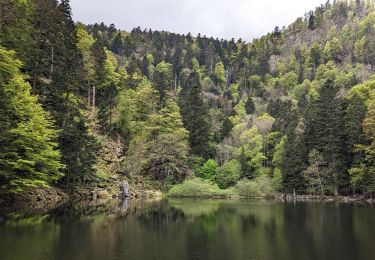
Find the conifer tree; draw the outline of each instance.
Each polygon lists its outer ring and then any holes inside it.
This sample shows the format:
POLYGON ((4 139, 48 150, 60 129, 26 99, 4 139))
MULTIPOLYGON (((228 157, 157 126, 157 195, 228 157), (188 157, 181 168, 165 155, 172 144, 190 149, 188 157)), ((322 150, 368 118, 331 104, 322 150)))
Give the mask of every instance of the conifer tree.
POLYGON ((20 61, 14 58, 14 53, 6 50, 0 46, 0 125, 2 126, 0 130, 0 182, 8 186, 10 190, 17 192, 21 191, 26 188, 35 187, 46 186, 53 181, 57 181, 62 175, 62 170, 64 167, 61 163, 61 157, 60 153, 57 149, 57 141, 58 132, 55 128, 49 113, 44 110, 37 100, 37 97, 30 94, 31 88, 29 84, 25 82, 24 77, 19 70, 22 65, 20 61))
POLYGON ((182 90, 180 94, 179 101, 181 109, 181 113, 185 128, 189 131, 189 141, 192 154, 207 158, 209 157, 209 135, 210 127, 208 119, 208 110, 202 98, 202 93, 200 80, 198 72, 192 72, 187 81, 186 86, 182 90))
POLYGON ((337 195, 339 191, 340 186, 347 186, 348 182, 347 167, 346 163, 347 159, 347 156, 345 148, 345 132, 342 126, 344 123, 344 112, 345 108, 342 100, 337 96, 338 88, 333 85, 333 81, 328 79, 319 91, 319 98, 312 104, 311 111, 312 122, 309 126, 307 139, 309 139, 310 149, 314 148, 320 152, 326 161, 325 164, 327 174, 326 179, 330 179, 331 187, 331 193, 337 195))

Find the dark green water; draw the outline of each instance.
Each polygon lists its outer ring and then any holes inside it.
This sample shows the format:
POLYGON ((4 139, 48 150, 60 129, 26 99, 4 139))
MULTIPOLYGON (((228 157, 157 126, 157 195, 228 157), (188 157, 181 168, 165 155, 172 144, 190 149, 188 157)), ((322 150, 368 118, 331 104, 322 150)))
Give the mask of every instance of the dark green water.
POLYGON ((127 201, 123 203, 118 201, 82 203, 64 206, 42 215, 30 215, 8 214, 0 219, 0 259, 6 260, 61 259, 73 260, 78 259, 98 260, 109 259, 132 259, 136 260, 151 259, 285 259, 307 260, 312 259, 375 259, 375 209, 370 206, 354 204, 293 203, 285 204, 276 202, 246 201, 207 201, 171 200, 167 202, 147 202, 127 201))

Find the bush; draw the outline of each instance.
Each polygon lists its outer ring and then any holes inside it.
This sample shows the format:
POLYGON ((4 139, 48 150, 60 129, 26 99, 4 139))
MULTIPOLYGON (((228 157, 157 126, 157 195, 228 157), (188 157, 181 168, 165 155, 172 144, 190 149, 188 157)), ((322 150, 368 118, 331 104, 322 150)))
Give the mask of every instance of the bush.
POLYGON ((253 180, 242 180, 238 182, 235 186, 235 189, 239 196, 247 198, 262 197, 272 196, 275 192, 272 181, 269 177, 263 175, 253 180))
POLYGON ((219 167, 216 161, 211 159, 208 159, 204 165, 198 168, 196 173, 198 177, 209 180, 214 181, 216 177, 219 167))
POLYGON ((239 196, 247 198, 262 197, 263 195, 260 189, 255 181, 245 180, 241 180, 235 185, 235 189, 237 192, 239 196))
POLYGON ((193 178, 195 179, 186 180, 182 183, 172 187, 167 194, 168 197, 193 198, 206 198, 219 197, 223 198, 228 197, 232 197, 236 195, 232 190, 223 190, 219 188, 216 184, 210 181, 199 178, 193 178))
POLYGON ((240 165, 238 161, 237 160, 233 160, 228 163, 222 166, 219 170, 217 176, 216 175, 215 181, 219 186, 221 188, 227 188, 236 184, 240 177, 241 171, 240 165))

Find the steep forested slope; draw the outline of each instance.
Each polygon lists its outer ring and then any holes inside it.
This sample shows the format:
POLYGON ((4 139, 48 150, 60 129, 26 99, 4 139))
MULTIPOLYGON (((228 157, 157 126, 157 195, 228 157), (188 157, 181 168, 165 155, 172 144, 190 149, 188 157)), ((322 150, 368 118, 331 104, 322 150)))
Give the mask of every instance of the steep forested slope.
MULTIPOLYGON (((354 191, 370 194, 375 191, 374 117, 375 81, 375 9, 372 1, 337 1, 323 5, 310 12, 287 27, 276 27, 274 31, 249 43, 239 40, 219 40, 200 35, 196 37, 137 28, 129 32, 117 30, 114 25, 95 24, 86 26, 72 21, 69 1, 39 0, 0 0, 1 19, 0 35, 2 47, 16 51, 16 57, 23 62, 22 72, 28 74, 33 93, 39 95, 38 101, 52 116, 58 129, 58 139, 64 176, 59 182, 71 186, 97 176, 104 178, 111 174, 96 162, 103 153, 103 135, 119 145, 116 154, 119 165, 116 171, 131 178, 142 176, 154 184, 173 185, 195 175, 216 182, 222 189, 232 186, 242 179, 261 180, 277 191, 320 194, 345 194, 354 191)), ((6 187, 13 181, 0 160, 0 180, 6 187)), ((24 169, 19 178, 28 179, 28 170, 24 169)), ((1 149, 1 158, 8 158, 8 151, 1 149)), ((2 116, 3 123, 10 119, 2 116)), ((2 86, 8 83, 2 78, 2 86)))

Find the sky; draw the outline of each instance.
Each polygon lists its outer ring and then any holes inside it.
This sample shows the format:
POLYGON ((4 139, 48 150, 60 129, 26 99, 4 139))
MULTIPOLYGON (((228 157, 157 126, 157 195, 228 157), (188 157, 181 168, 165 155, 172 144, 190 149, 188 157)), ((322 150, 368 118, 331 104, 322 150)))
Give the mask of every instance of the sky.
POLYGON ((247 41, 261 36, 271 31, 277 26, 282 27, 290 24, 310 10, 325 3, 328 0, 70 0, 74 20, 89 24, 102 22, 108 24, 114 23, 118 29, 129 31, 135 27, 140 26, 142 29, 147 28, 154 30, 163 30, 183 34, 192 33, 194 36, 200 33, 209 37, 229 39, 233 38, 237 39, 241 38, 247 41))

